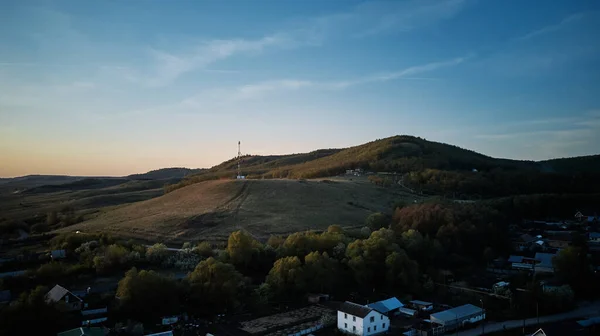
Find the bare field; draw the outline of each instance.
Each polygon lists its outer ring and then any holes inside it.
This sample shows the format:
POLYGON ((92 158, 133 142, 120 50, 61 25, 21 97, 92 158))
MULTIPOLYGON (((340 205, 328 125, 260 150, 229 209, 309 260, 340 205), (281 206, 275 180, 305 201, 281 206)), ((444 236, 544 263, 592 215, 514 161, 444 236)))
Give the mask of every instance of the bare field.
POLYGON ((360 179, 298 180, 230 180, 208 181, 194 184, 159 197, 125 206, 106 212, 91 220, 59 230, 65 232, 78 230, 86 232, 105 231, 124 237, 149 241, 157 241, 175 243, 198 240, 224 241, 233 230, 244 229, 259 239, 265 240, 272 234, 284 234, 311 229, 322 230, 333 224, 349 227, 362 226, 367 215, 377 211, 388 212, 393 202, 402 199, 411 201, 414 197, 393 188, 381 188, 360 179))

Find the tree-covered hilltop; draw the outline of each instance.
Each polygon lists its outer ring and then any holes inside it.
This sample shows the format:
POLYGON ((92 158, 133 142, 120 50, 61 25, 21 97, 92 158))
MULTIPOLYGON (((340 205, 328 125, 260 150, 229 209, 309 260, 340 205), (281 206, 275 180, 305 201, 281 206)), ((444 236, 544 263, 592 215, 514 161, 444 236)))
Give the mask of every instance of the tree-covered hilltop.
MULTIPOLYGON (((377 140, 361 145, 344 149, 327 149, 314 151, 309 153, 271 156, 258 156, 248 155, 241 158, 242 174, 250 178, 315 178, 339 175, 349 169, 361 168, 372 172, 393 172, 407 175, 407 181, 416 189, 438 194, 449 192, 483 196, 502 196, 523 193, 566 192, 587 192, 595 187, 600 179, 600 170, 590 170, 589 167, 600 166, 600 155, 540 162, 503 159, 494 158, 452 145, 430 141, 412 136, 402 135, 377 140), (554 187, 547 181, 558 181, 554 187), (503 184, 497 189, 495 184, 503 184)), ((209 169, 186 177, 180 183, 167 187, 169 191, 191 184, 211 179, 230 178, 236 176, 238 159, 233 158, 209 169)))

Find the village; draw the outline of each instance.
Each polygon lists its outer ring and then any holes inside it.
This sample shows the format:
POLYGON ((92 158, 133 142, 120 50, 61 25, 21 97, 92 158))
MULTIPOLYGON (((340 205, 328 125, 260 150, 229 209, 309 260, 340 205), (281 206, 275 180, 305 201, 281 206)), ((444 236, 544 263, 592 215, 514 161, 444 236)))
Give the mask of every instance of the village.
MULTIPOLYGON (((58 333, 57 336, 86 335, 139 335, 266 336, 328 335, 338 333, 368 336, 379 334, 401 334, 407 336, 426 336, 441 335, 468 330, 476 330, 476 334, 485 334, 486 323, 496 323, 503 320, 501 310, 512 308, 513 300, 519 295, 532 290, 510 279, 535 279, 544 293, 563 292, 566 287, 555 274, 554 259, 560 251, 576 244, 584 243, 588 249, 588 258, 595 274, 600 270, 600 217, 578 211, 572 219, 559 221, 527 220, 510 225, 511 254, 491 260, 484 272, 471 278, 456 279, 450 271, 446 273, 444 281, 435 285, 459 296, 469 295, 468 303, 452 306, 442 301, 413 298, 385 297, 385 293, 373 295, 383 300, 372 302, 366 297, 344 298, 335 298, 327 294, 306 294, 306 300, 302 305, 298 303, 276 307, 280 312, 270 315, 254 318, 252 313, 227 316, 221 315, 213 320, 200 319, 184 314, 173 316, 164 316, 152 329, 155 333, 144 333, 142 325, 118 323, 111 329, 103 327, 110 324, 110 295, 114 297, 117 285, 115 281, 95 281, 86 287, 67 288, 57 283, 44 297, 47 302, 64 304, 70 313, 77 318, 82 327, 58 333)), ((21 256, 16 259, 27 263, 27 258, 58 260, 67 258, 66 250, 52 250, 32 256, 21 256)), ((0 304, 6 306, 17 297, 5 290, 0 293, 0 304)), ((598 316, 579 321, 588 328, 594 328, 598 323, 598 316)), ((0 274, 3 279, 22 275, 24 271, 14 271, 0 274)), ((182 279, 186 273, 180 273, 177 278, 182 279)), ((17 261, 4 258, 1 262, 17 261)), ((588 315, 593 315, 595 311, 591 310, 588 315)))

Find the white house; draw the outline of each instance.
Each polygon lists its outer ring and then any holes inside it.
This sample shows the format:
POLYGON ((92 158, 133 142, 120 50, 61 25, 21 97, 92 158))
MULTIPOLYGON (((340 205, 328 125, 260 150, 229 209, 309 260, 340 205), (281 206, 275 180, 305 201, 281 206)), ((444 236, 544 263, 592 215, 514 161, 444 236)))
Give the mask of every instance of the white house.
POLYGON ((337 319, 338 323, 338 329, 346 333, 363 336, 373 335, 388 332, 390 321, 388 317, 372 308, 349 302, 345 302, 338 308, 338 315, 337 319))

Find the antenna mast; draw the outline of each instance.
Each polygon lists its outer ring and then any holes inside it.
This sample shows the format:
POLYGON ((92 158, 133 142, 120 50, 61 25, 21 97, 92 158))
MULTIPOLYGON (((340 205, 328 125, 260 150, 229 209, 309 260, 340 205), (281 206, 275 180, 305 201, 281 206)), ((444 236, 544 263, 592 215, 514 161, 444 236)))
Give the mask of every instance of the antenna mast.
POLYGON ((237 178, 239 179, 241 176, 241 169, 240 165, 241 161, 241 141, 238 141, 238 154, 237 171, 237 178))

